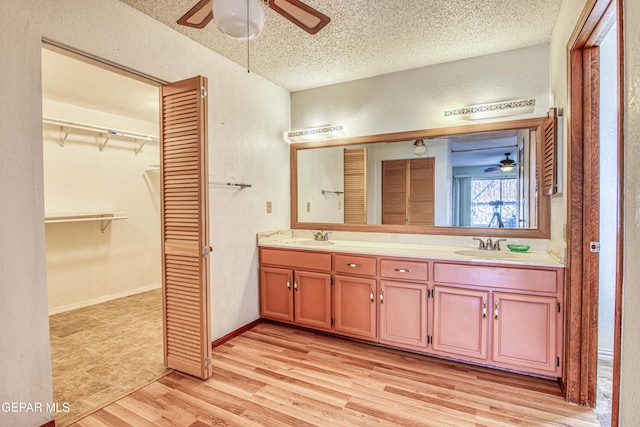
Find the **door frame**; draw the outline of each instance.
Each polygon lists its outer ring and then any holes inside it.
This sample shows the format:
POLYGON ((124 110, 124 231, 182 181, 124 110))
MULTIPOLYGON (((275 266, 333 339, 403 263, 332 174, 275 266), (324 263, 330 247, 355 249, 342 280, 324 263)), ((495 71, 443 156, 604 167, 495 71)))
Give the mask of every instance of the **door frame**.
POLYGON ((618 26, 617 54, 618 82, 618 146, 616 259, 613 381, 612 400, 612 425, 617 426, 619 408, 622 290, 623 165, 622 156, 624 144, 623 123, 624 112, 623 95, 624 70, 623 17, 622 0, 589 0, 585 7, 567 44, 569 120, 568 141, 567 239, 568 261, 566 277, 567 315, 565 321, 567 333, 565 343, 565 369, 563 379, 566 400, 594 407, 596 397, 598 288, 597 271, 589 267, 589 257, 594 256, 587 248, 593 236, 598 236, 599 219, 595 209, 587 208, 598 204, 597 184, 591 185, 589 174, 599 158, 599 141, 598 136, 599 44, 614 23, 618 26))

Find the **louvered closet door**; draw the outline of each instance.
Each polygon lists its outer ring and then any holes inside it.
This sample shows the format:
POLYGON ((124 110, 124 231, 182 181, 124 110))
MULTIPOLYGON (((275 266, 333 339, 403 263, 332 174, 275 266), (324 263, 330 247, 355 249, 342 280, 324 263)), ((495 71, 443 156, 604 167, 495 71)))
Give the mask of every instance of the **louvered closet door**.
POLYGON ((161 115, 161 161, 163 289, 165 366, 204 379, 210 376, 209 363, 211 352, 209 301, 209 242, 207 188, 207 118, 206 78, 201 76, 162 86, 161 115))

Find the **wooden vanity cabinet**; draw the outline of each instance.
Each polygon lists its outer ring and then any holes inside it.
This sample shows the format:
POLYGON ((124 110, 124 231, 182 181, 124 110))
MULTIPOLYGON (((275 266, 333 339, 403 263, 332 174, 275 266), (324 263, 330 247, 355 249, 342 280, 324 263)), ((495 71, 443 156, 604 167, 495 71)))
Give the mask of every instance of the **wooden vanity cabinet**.
POLYGON ((457 357, 470 358, 482 362, 486 362, 488 355, 488 329, 489 323, 488 306, 490 302, 490 296, 488 291, 435 285, 433 289, 433 318, 432 349, 434 353, 457 357))
POLYGON ((563 268, 543 266, 418 259, 305 250, 266 248, 260 249, 260 309, 261 317, 379 343, 398 348, 547 377, 562 377, 563 268))
POLYGON ((317 253, 302 251, 292 251, 261 248, 260 253, 261 266, 260 271, 260 313, 263 318, 286 322, 321 330, 331 330, 331 255, 327 253, 317 253))
POLYGON ((427 283, 428 275, 428 263, 420 261, 396 259, 380 259, 380 270, 379 321, 380 327, 379 342, 401 347, 425 351, 428 344, 428 336, 427 329, 428 325, 427 308, 428 287, 427 283))
POLYGON ((345 254, 334 254, 333 259, 335 278, 333 293, 334 313, 334 331, 342 335, 372 341, 377 341, 377 301, 378 289, 376 277, 377 265, 377 259, 373 257, 345 254))
POLYGON ((434 350, 440 353, 486 360, 489 365, 549 376, 561 377, 562 303, 562 268, 513 266, 480 266, 438 262, 434 264, 434 350), (451 334, 455 334, 455 325, 465 325, 469 330, 457 333, 461 337, 452 345, 441 345, 451 343, 451 334), (449 308, 458 307, 458 310, 446 309, 447 304, 449 308), (464 297, 468 298, 465 305, 464 297))

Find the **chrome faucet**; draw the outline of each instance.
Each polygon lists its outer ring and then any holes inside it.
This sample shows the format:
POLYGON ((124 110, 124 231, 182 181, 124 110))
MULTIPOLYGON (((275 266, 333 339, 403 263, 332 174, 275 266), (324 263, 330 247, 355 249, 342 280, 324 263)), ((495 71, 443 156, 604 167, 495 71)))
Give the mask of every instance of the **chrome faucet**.
POLYGON ((320 231, 316 232, 311 232, 314 237, 314 240, 319 241, 328 241, 328 234, 329 236, 330 232, 325 232, 320 231))
POLYGON ((502 241, 506 241, 506 239, 498 239, 494 241, 490 238, 487 238, 486 242, 479 238, 472 238, 472 240, 476 240, 479 242, 478 249, 479 250, 495 251, 493 250, 499 251, 501 250, 500 246, 500 242, 502 241))

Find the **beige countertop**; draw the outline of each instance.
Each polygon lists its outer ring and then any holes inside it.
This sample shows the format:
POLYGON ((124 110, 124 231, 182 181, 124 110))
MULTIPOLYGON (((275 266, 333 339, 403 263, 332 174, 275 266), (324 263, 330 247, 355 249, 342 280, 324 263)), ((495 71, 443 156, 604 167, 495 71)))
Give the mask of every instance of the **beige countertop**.
POLYGON ((481 251, 472 246, 462 247, 437 246, 427 245, 337 240, 329 240, 328 242, 302 238, 293 238, 288 235, 279 235, 272 233, 259 233, 258 238, 258 245, 262 247, 303 250, 352 253, 361 254, 418 258, 463 261, 497 264, 547 266, 554 267, 564 267, 564 265, 546 252, 528 252, 524 253, 512 252, 506 249, 499 251, 481 251))

